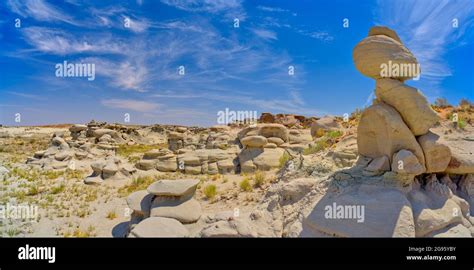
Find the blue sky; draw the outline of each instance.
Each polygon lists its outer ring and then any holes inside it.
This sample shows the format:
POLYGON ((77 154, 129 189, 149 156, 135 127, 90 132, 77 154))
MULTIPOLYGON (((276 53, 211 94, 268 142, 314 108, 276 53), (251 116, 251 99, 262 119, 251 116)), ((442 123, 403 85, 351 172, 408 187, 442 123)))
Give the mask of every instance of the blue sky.
POLYGON ((132 123, 148 124, 153 123, 209 126, 217 123, 217 112, 227 109, 279 113, 292 113, 310 116, 341 115, 370 104, 375 82, 356 71, 352 61, 352 48, 366 36, 370 27, 376 25, 386 25, 397 31, 405 45, 414 53, 421 65, 422 74, 420 81, 407 81, 411 85, 418 88, 432 101, 440 96, 455 104, 462 98, 474 99, 474 39, 473 35, 474 7, 471 0, 459 1, 368 1, 333 0, 329 1, 280 1, 198 0, 85 1, 5 0, 0 6, 0 123, 15 126, 15 113, 21 113, 21 125, 30 125, 58 123, 83 123, 92 119, 114 122, 123 122, 125 112, 130 114, 132 123), (75 63, 95 63, 96 80, 89 81, 85 78, 61 78, 55 76, 55 65, 64 61, 75 63), (185 76, 178 75, 178 66, 185 66, 185 76), (295 75, 288 76, 288 66, 294 66, 295 75), (343 28, 343 18, 349 19, 349 28, 343 28), (14 27, 16 18, 21 19, 21 28, 14 27), (451 27, 453 18, 458 19, 458 28, 451 27), (123 27, 127 17, 130 21, 130 28, 123 27), (234 18, 239 18, 239 28, 234 27, 234 18))

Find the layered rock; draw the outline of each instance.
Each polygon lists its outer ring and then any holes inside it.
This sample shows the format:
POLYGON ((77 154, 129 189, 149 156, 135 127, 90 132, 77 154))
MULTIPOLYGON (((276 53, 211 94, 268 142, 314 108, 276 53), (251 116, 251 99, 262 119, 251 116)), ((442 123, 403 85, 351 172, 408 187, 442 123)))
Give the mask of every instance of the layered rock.
MULTIPOLYGON (((384 30, 379 27, 371 29, 369 36, 367 37, 357 44, 353 51, 353 59, 357 70, 364 75, 374 79, 378 79, 382 78, 381 71, 381 65, 391 63, 396 66, 409 65, 417 65, 418 63, 414 55, 403 45, 398 37, 393 31, 387 28, 384 30)), ((417 74, 411 74, 413 75, 400 76, 396 79, 403 81, 417 76, 417 74)))
POLYGON ((423 152, 415 137, 403 121, 401 117, 395 109, 388 105, 383 103, 379 103, 371 106, 364 111, 360 120, 357 132, 358 132, 357 141, 359 154, 369 157, 374 158, 385 156, 389 157, 390 161, 395 153, 403 149, 409 150, 417 157, 420 164, 424 165, 425 161, 423 152))
POLYGON ((384 78, 382 79, 378 79, 376 83, 376 95, 380 100, 396 109, 400 114, 407 125, 415 136, 426 134, 433 125, 439 121, 439 117, 418 89, 408 86, 397 80, 389 78, 384 78))
POLYGON ((202 211, 199 202, 193 198, 199 181, 195 179, 182 179, 180 180, 160 180, 151 184, 146 190, 134 192, 128 196, 127 201, 129 208, 133 210, 129 227, 130 231, 128 237, 185 237, 189 236, 189 232, 183 224, 195 223, 200 219, 202 211))

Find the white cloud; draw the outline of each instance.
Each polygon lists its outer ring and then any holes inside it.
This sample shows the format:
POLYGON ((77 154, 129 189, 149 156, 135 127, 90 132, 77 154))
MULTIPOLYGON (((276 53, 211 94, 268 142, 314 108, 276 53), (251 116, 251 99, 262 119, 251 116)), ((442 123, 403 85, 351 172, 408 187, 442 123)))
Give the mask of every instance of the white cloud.
POLYGON ((242 20, 245 19, 246 16, 242 6, 242 0, 161 0, 161 2, 167 5, 172 6, 178 9, 184 10, 190 12, 205 12, 217 14, 218 13, 223 13, 229 17, 238 18, 242 20))
POLYGON ((78 26, 80 24, 62 11, 49 4, 42 0, 30 0, 22 1, 12 0, 8 0, 8 6, 10 7, 11 11, 23 17, 31 17, 39 21, 43 21, 52 22, 56 21, 59 22, 63 22, 78 26))
POLYGON ((271 12, 291 12, 287 9, 283 9, 278 7, 274 7, 264 6, 259 5, 258 7, 257 5, 257 9, 264 11, 271 12))
POLYGON ((95 70, 98 75, 102 75, 108 78, 113 86, 129 90, 134 90, 138 92, 144 92, 144 86, 147 81, 149 72, 142 58, 135 58, 132 63, 132 59, 121 61, 112 61, 99 58, 85 58, 83 62, 96 64, 95 70))
POLYGON ((204 11, 214 13, 225 11, 230 9, 234 9, 241 8, 241 0, 161 0, 161 2, 167 5, 173 6, 176 8, 188 11, 196 12, 197 11, 204 11))
POLYGON ((141 112, 151 112, 156 111, 159 107, 160 105, 156 103, 149 102, 137 100, 127 99, 110 99, 106 100, 102 100, 101 103, 103 105, 110 108, 114 108, 130 110, 141 112))
POLYGON ((274 32, 269 30, 263 29, 251 29, 252 32, 259 37, 264 39, 271 40, 278 40, 276 32, 274 32))
POLYGON ((297 32, 302 35, 307 36, 314 39, 320 40, 325 42, 329 42, 334 40, 334 37, 327 32, 325 31, 311 31, 300 29, 296 29, 297 32))
POLYGON ((79 38, 72 35, 61 30, 34 26, 36 27, 29 27, 22 30, 25 40, 37 50, 46 53, 61 55, 83 53, 87 52, 90 53, 123 53, 124 47, 117 43, 110 42, 110 39, 106 37, 96 38, 79 38))
POLYGON ((438 86, 445 77, 453 75, 448 63, 443 57, 449 49, 457 46, 465 31, 472 25, 474 13, 474 6, 472 0, 446 1, 415 1, 411 0, 397 1, 379 1, 376 11, 376 23, 393 28, 400 35, 403 42, 412 52, 417 58, 420 63, 422 72, 420 81, 424 81, 433 86, 438 86), (456 18, 459 22, 459 27, 453 29, 452 20, 456 18))

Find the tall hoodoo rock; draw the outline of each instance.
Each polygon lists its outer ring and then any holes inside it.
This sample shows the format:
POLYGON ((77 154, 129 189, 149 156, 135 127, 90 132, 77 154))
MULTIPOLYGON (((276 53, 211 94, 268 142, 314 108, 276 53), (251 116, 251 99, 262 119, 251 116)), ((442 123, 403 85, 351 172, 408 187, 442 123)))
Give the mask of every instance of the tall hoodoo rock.
MULTIPOLYGON (((418 174, 433 170, 438 171, 440 167, 447 166, 437 158, 428 157, 424 155, 442 150, 442 146, 438 146, 437 150, 433 150, 433 145, 426 142, 425 136, 421 143, 416 137, 425 135, 439 120, 437 114, 432 109, 423 94, 417 89, 404 84, 405 80, 419 76, 419 65, 414 55, 403 44, 401 40, 394 31, 386 27, 377 26, 370 29, 368 36, 355 46, 353 53, 353 58, 356 68, 364 75, 376 80, 376 100, 373 105, 366 109, 361 118, 358 128, 358 146, 359 154, 372 158, 378 158, 385 156, 389 158, 393 167, 392 171, 403 172, 403 160, 396 155, 402 150, 410 151, 418 161, 417 169, 407 171, 418 174), (423 149, 429 146, 430 149, 423 149)), ((443 151, 448 154, 449 160, 449 151, 443 151)))

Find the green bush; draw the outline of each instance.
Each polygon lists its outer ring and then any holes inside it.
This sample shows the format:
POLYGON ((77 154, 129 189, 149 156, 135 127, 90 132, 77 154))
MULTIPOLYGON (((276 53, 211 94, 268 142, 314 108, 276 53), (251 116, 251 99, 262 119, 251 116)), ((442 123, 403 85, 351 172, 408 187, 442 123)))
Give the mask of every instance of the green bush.
POLYGON ((212 184, 208 184, 204 189, 204 191, 203 191, 206 197, 206 198, 211 199, 215 197, 217 193, 217 189, 216 185, 212 184))
POLYGON ((257 171, 255 174, 254 179, 254 184, 256 187, 260 187, 265 183, 266 177, 265 173, 261 171, 257 171))
POLYGON ((247 192, 252 191, 252 187, 248 178, 247 177, 245 178, 240 183, 240 189, 247 192))

